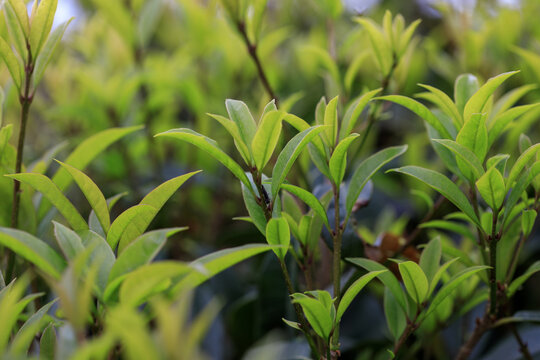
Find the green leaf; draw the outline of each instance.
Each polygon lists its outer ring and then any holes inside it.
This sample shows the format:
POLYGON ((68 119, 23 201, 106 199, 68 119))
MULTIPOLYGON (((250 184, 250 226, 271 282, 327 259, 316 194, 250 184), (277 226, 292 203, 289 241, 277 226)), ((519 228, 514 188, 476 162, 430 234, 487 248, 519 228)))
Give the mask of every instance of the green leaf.
POLYGON ((540 104, 536 102, 536 104, 523 105, 514 107, 509 109, 498 115, 491 121, 488 127, 488 142, 490 146, 498 139, 503 131, 509 127, 509 124, 517 118, 531 110, 537 108, 540 104))
POLYGON ((282 184, 296 159, 309 142, 326 128, 323 126, 315 126, 307 129, 294 136, 285 146, 279 155, 273 170, 272 177, 271 192, 272 190, 272 198, 275 198, 282 184))
POLYGON ((415 166, 407 166, 390 170, 406 174, 415 177, 439 192, 470 218, 477 226, 481 228, 481 225, 472 207, 467 198, 455 183, 453 182, 445 176, 435 171, 415 166))
POLYGON ((344 177, 347 165, 347 151, 350 146, 355 139, 360 136, 359 134, 353 133, 342 140, 336 147, 329 162, 329 167, 333 182, 338 186, 340 185, 344 177))
POLYGON ((28 32, 28 16, 26 12, 26 8, 22 0, 14 0, 4 2, 4 13, 7 27, 19 55, 21 59, 27 59, 27 55, 26 40, 28 32), (21 4, 24 14, 20 17, 20 8, 21 4))
POLYGON ((279 218, 273 218, 269 220, 266 229, 266 239, 269 245, 281 245, 282 247, 272 249, 276 255, 283 262, 288 250, 290 242, 290 231, 288 223, 286 219, 282 217, 279 218))
POLYGON ((24 0, 9 0, 3 4, 6 8, 8 5, 16 16, 19 26, 26 38, 30 34, 30 27, 28 14, 26 6, 24 0))
POLYGON ((0 39, 0 56, 4 61, 11 75, 13 82, 20 91, 23 78, 23 70, 11 48, 1 36, 0 39))
MULTIPOLYGON (((113 128, 102 131, 89 137, 76 147, 64 162, 82 171, 83 171, 90 162, 110 145, 125 136, 135 131, 140 130, 143 126, 134 126, 122 128, 113 128)), ((60 190, 65 191, 72 181, 72 178, 66 169, 60 168, 52 178, 52 181, 57 185, 60 190)), ((50 208, 51 204, 47 201, 42 200, 38 211, 38 215, 41 220, 50 208)))
POLYGON ((504 73, 489 79, 487 82, 474 93, 467 102, 464 108, 463 116, 465 125, 473 115, 477 113, 482 113, 484 108, 490 97, 501 84, 507 79, 520 71, 513 71, 511 72, 504 73))
POLYGON ((281 188, 291 193, 296 196, 308 205, 324 222, 329 229, 330 227, 324 206, 321 203, 313 194, 304 189, 297 186, 292 185, 288 184, 282 184, 281 188))
MULTIPOLYGON (((458 130, 463 124, 463 120, 460 113, 458 109, 452 100, 447 94, 440 90, 434 87, 429 85, 420 84, 418 85, 428 90, 434 96, 427 99, 431 101, 436 105, 447 115, 452 119, 455 126, 458 130)), ((421 94, 418 95, 422 98, 421 94)))
POLYGON ((448 296, 454 292, 454 291, 462 282, 481 271, 489 268, 489 266, 474 266, 466 269, 454 275, 438 292, 433 299, 427 311, 423 313, 422 318, 425 318, 433 312, 448 296))
POLYGON ((516 181, 518 177, 521 172, 525 167, 527 165, 535 158, 538 153, 540 149, 540 142, 530 147, 524 152, 520 156, 516 161, 514 165, 510 171, 506 183, 506 187, 508 191, 513 185, 514 181, 516 181))
POLYGON ((123 249, 133 241, 137 237, 142 234, 147 229, 151 222, 170 197, 189 179, 201 171, 195 171, 174 178, 165 182, 154 189, 141 200, 140 205, 147 205, 151 206, 153 210, 142 216, 137 218, 137 221, 132 222, 124 231, 119 242, 118 253, 122 253, 123 249))
POLYGON ((45 360, 54 360, 55 356, 56 338, 56 333, 52 324, 51 324, 46 327, 41 336, 40 341, 40 359, 45 360))
POLYGON ((507 193, 505 186, 504 179, 501 173, 494 167, 492 167, 475 183, 482 197, 491 208, 495 211, 501 208, 507 193))
POLYGON ((436 273, 439 268, 442 254, 442 250, 440 237, 436 237, 431 240, 422 252, 419 264, 421 268, 426 276, 428 283, 431 283, 436 273))
POLYGON ((456 162, 459 158, 458 166, 460 170, 469 181, 475 181, 479 178, 484 174, 484 170, 481 162, 476 155, 467 147, 452 140, 446 139, 433 139, 433 141, 442 145, 448 149, 456 155, 456 162))
POLYGON ((30 46, 34 59, 38 57, 42 47, 50 33, 52 26, 57 6, 57 0, 41 0, 36 11, 35 15, 32 19, 30 27, 30 33, 29 40, 30 46))
POLYGON ((291 301, 300 305, 309 323, 317 334, 327 342, 333 329, 334 323, 327 308, 318 300, 314 298, 306 296, 305 294, 292 294, 293 300, 291 301))
POLYGON ((250 189, 250 183, 242 168, 218 146, 217 142, 190 129, 178 128, 180 129, 174 129, 155 135, 157 137, 164 136, 174 138, 191 143, 209 154, 224 165, 226 167, 243 183, 250 189))
POLYGON ((351 178, 346 199, 346 204, 347 214, 346 219, 348 219, 357 200, 363 188, 370 178, 383 166, 395 158, 403 154, 407 150, 408 146, 406 144, 401 146, 390 147, 380 151, 364 160, 358 167, 353 174, 351 178))
POLYGON ((121 284, 119 295, 120 302, 126 305, 135 307, 140 305, 152 295, 163 293, 164 290, 170 287, 174 279, 184 275, 194 270, 184 263, 177 261, 160 261, 140 266, 135 270, 125 275, 121 284))
POLYGON ((158 24, 164 8, 164 3, 160 0, 150 0, 144 2, 142 9, 140 11, 139 17, 137 25, 138 35, 138 39, 142 47, 145 48, 148 44, 151 39, 152 35, 155 31, 158 24))
POLYGON ((378 271, 372 271, 364 275, 357 280, 346 290, 341 299, 337 311, 336 322, 339 323, 344 313, 361 290, 374 278, 389 270, 380 270, 378 271))
POLYGON ((135 45, 136 26, 135 26, 131 12, 129 12, 126 6, 122 2, 105 0, 92 0, 96 7, 102 14, 107 21, 118 33, 123 39, 127 45, 135 45))
POLYGON ((507 295, 510 299, 520 287, 533 275, 538 272, 540 272, 540 261, 536 261, 520 276, 513 280, 509 286, 507 291, 507 295))
POLYGON ((42 78, 46 68, 50 62, 54 53, 64 34, 66 30, 73 18, 70 18, 69 20, 57 26, 47 39, 44 45, 41 53, 35 62, 35 66, 33 74, 34 87, 38 85, 42 78))
MULTIPOLYGON (((283 119, 283 120, 287 122, 297 130, 301 132, 310 128, 310 125, 304 120, 295 115, 291 114, 286 114, 283 119)), ((316 147, 321 156, 325 158, 326 154, 326 150, 320 135, 312 140, 312 145, 316 147)), ((321 103, 319 101, 318 108, 321 103)))
POLYGON ((375 58, 380 69, 383 75, 388 74, 391 68, 392 64, 392 52, 391 45, 384 35, 382 31, 378 25, 372 20, 368 18, 362 18, 358 17, 354 20, 362 25, 367 32, 370 40, 375 58))
POLYGON ((382 90, 382 88, 379 88, 368 92, 364 94, 355 100, 348 109, 344 116, 342 121, 341 126, 339 137, 339 141, 343 140, 346 137, 352 132, 356 125, 358 119, 368 103, 368 102, 382 90))
POLYGON ((15 253, 35 265, 41 270, 54 278, 58 279, 66 264, 64 260, 48 245, 43 241, 23 231, 14 229, 0 227, 0 244, 10 249, 15 253))
POLYGON ((85 248, 83 244, 81 239, 77 233, 61 224, 54 221, 53 220, 55 238, 62 252, 67 260, 74 260, 80 253, 84 252, 85 248))
POLYGON ((266 220, 266 216, 263 210, 259 204, 256 200, 254 196, 254 190, 250 191, 243 183, 241 183, 242 193, 245 205, 250 217, 250 219, 260 232, 265 235, 267 221, 266 220))
MULTIPOLYGON (((466 147, 476 154, 481 163, 484 159, 488 150, 488 135, 485 120, 487 115, 475 113, 470 116, 465 122, 462 128, 458 134, 456 140, 457 143, 466 147)), ((459 166, 462 161, 458 158, 456 159, 459 166)))
POLYGON ((250 144, 251 145, 257 129, 255 121, 252 116, 246 104, 241 101, 231 99, 227 99, 225 103, 230 119, 236 123, 238 127, 241 136, 245 143, 251 152, 250 144))
POLYGON ((301 324, 300 323, 291 321, 286 319, 282 318, 282 321, 287 325, 290 327, 300 331, 302 331, 301 326, 300 328, 301 324))
POLYGON ((106 286, 110 270, 115 262, 116 258, 111 248, 105 239, 96 233, 90 230, 87 230, 78 232, 83 244, 86 249, 91 249, 89 261, 90 268, 97 266, 97 272, 96 285, 98 290, 103 294, 106 286))
POLYGON ((399 264, 399 270, 402 277, 405 287, 410 295, 417 304, 420 305, 426 300, 427 293, 428 295, 429 285, 428 280, 422 269, 419 265, 412 261, 406 261, 399 264))
POLYGON ((271 158, 280 136, 282 125, 282 120, 284 116, 284 113, 279 111, 271 111, 265 114, 255 134, 251 145, 253 156, 257 169, 262 170, 271 158))
POLYGON ((404 96, 398 95, 389 95, 373 98, 379 100, 383 100, 390 101, 403 106, 413 112, 425 121, 430 125, 443 137, 449 139, 453 139, 449 132, 440 121, 429 109, 419 102, 413 99, 404 96))
POLYGON ((500 318, 493 326, 495 327, 510 323, 529 322, 540 323, 540 311, 518 311, 510 317, 500 318))
POLYGON ((64 169, 66 169, 77 184, 89 202, 96 215, 104 232, 107 233, 110 225, 110 219, 107 202, 103 194, 99 188, 86 174, 70 165, 57 161, 64 169))
MULTIPOLYGON (((46 317, 48 310, 54 305, 58 299, 54 299, 54 300, 46 304, 33 314, 28 319, 17 332, 17 333, 11 342, 10 349, 11 354, 26 356, 33 340, 40 331, 48 325, 49 321, 46 317)), ((40 350, 40 359, 41 357, 41 348, 40 350)))
POLYGON ((233 137, 235 145, 238 151, 244 160, 246 164, 252 165, 252 163, 250 150, 245 143, 240 134, 237 124, 231 120, 225 117, 219 115, 211 114, 207 114, 211 117, 218 121, 229 133, 233 137))
POLYGON ((110 227, 107 236, 107 242, 113 251, 115 250, 123 234, 129 226, 137 226, 137 228, 142 228, 147 221, 144 219, 151 217, 156 213, 156 209, 150 205, 140 204, 131 207, 126 210, 116 218, 110 227))
POLYGON ((328 103, 325 109, 324 118, 324 124, 326 127, 325 133, 327 142, 329 146, 333 147, 337 140, 338 124, 337 108, 338 102, 338 96, 336 96, 328 103))
POLYGON ((58 210, 75 230, 81 230, 88 229, 88 225, 70 201, 64 196, 59 188, 47 177, 41 174, 27 173, 19 173, 21 174, 4 175, 29 185, 36 190, 42 193, 44 197, 48 199, 58 210))
POLYGON ((454 86, 454 100, 459 111, 462 115, 466 104, 473 94, 477 92, 479 88, 479 84, 478 79, 474 75, 470 74, 460 74, 456 79, 454 86))
POLYGON ((180 291, 193 288, 201 284, 210 278, 221 272, 246 259, 266 251, 276 248, 275 246, 271 246, 264 244, 251 244, 243 246, 221 250, 202 257, 190 263, 190 267, 198 271, 193 271, 180 281, 172 290, 173 294, 178 294, 180 291))
POLYGON ((537 214, 535 210, 525 210, 522 215, 521 220, 522 231, 524 236, 528 237, 533 229, 535 220, 536 220, 537 214))
POLYGON ((388 327, 392 335, 395 340, 399 339, 406 326, 406 317, 404 312, 397 301, 392 293, 389 288, 385 288, 384 297, 384 312, 388 327))
MULTIPOLYGON (((381 281, 392 293, 404 311, 407 312, 409 307, 406 296, 399 282, 395 276, 390 272, 381 272, 379 276, 378 276, 381 281)), ((377 271, 388 270, 386 267, 379 263, 365 258, 347 258, 346 260, 357 266, 361 267, 371 272, 377 271)))

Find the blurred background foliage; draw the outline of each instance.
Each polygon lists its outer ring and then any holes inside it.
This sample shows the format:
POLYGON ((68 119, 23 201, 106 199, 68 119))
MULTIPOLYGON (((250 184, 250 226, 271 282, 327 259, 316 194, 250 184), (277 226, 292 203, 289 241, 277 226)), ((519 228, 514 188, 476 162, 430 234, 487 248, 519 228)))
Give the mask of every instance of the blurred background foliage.
MULTIPOLYGON (((247 42, 225 9, 229 0, 59 0, 55 24, 75 16, 38 90, 30 116, 24 160, 28 165, 51 150, 65 155, 85 138, 107 128, 144 124, 145 130, 132 134, 100 155, 86 171, 108 197, 126 191, 115 210, 119 212, 138 202, 145 193, 169 178, 202 168, 205 176, 197 176, 161 210, 151 228, 190 226, 179 241, 170 242, 162 256, 173 259, 192 259, 214 250, 264 240, 253 225, 232 219, 246 214, 237 180, 213 159, 187 145, 153 139, 154 133, 186 126, 217 140, 223 148, 234 146, 224 131, 207 113, 226 115, 224 99, 242 99, 257 115, 270 99, 246 44, 256 44, 258 57, 269 83, 281 107, 313 124, 315 107, 322 95, 329 99, 339 94, 342 108, 365 91, 386 86, 386 92, 412 96, 422 90, 417 83, 433 85, 452 96, 454 80, 461 73, 472 73, 482 81, 502 72, 521 69, 521 73, 505 83, 503 91, 532 83, 517 104, 540 102, 540 22, 540 2, 536 0, 381 0, 284 0, 248 1, 247 42), (378 63, 366 29, 355 18, 368 18, 380 24, 386 10, 403 15, 406 26, 420 19, 411 44, 389 76, 378 63), (263 3, 264 13, 257 19, 257 3, 263 3)), ((307 354, 307 347, 279 320, 290 308, 278 266, 270 253, 226 271, 199 288, 192 302, 196 313, 217 295, 223 305, 202 345, 203 351, 211 359, 277 359, 292 353, 307 354)), ((399 235, 416 224, 426 212, 425 204, 394 176, 381 174, 375 177, 370 206, 356 214, 357 228, 364 238, 376 238, 388 233, 399 235)), ((375 123, 366 142, 351 161, 358 161, 382 147, 406 143, 410 147, 400 162, 445 170, 433 153, 420 121, 409 111, 385 103, 381 120, 375 123)), ((388 337, 381 303, 372 295, 362 295, 342 325, 344 359, 386 359, 385 347, 388 337)), ((535 143, 539 141, 539 108, 520 118, 505 138, 497 141, 500 150, 516 156, 519 135, 525 131, 535 143)), ((505 345, 506 339, 495 331, 476 352, 490 359, 512 359, 516 349, 505 345)), ((18 106, 17 92, 4 67, 0 74, 0 82, 5 90, 4 123, 14 123, 17 132, 18 106)), ((539 277, 535 277, 516 298, 520 309, 540 309, 539 277)), ((454 353, 463 334, 459 320, 442 334, 449 349, 437 350, 441 359, 454 353)), ((299 183, 311 189, 322 184, 306 158, 295 172, 299 183)), ((523 269, 540 256, 539 233, 534 234, 518 266, 523 269)), ((350 255, 363 255, 359 237, 349 234, 350 255)), ((540 339, 538 329, 523 333, 526 339, 540 339)), ((363 114, 359 132, 365 131, 367 114, 363 114)), ((72 188, 71 199, 82 199, 82 194, 72 188)), ((529 342, 531 350, 540 351, 540 342, 529 342)), ((0 35, 7 36, 5 22, 0 23, 0 35)), ((329 266, 323 254, 321 268, 329 266)), ((323 279, 318 288, 331 286, 323 279)), ((410 187, 419 188, 419 184, 411 180, 410 187)))

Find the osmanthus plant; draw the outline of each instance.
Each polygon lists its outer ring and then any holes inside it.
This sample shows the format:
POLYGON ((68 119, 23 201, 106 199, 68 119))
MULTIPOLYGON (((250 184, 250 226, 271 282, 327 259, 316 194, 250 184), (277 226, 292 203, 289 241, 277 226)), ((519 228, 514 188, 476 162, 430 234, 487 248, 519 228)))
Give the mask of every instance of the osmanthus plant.
MULTIPOLYGON (((511 166, 508 154, 492 154, 493 145, 517 118, 538 105, 512 106, 524 94, 524 88, 518 88, 495 101, 493 94, 502 83, 517 72, 508 72, 490 79, 481 87, 473 75, 462 75, 456 80, 454 100, 433 86, 421 85, 429 91, 418 95, 438 106, 432 111, 415 100, 400 95, 384 96, 378 99, 395 102, 410 109, 424 120, 434 149, 453 176, 454 181, 436 171, 416 166, 405 166, 392 170, 418 179, 434 189, 456 206, 459 212, 448 215, 444 220, 426 221, 420 227, 454 231, 463 236, 462 249, 469 248, 468 254, 448 242, 443 243, 443 252, 451 259, 440 268, 447 267, 454 276, 443 278, 444 284, 439 293, 458 283, 461 277, 470 275, 484 269, 479 275, 483 283, 464 291, 470 295, 467 310, 487 300, 485 315, 476 321, 476 327, 458 354, 458 359, 466 359, 483 333, 498 325, 515 321, 527 321, 524 317, 512 318, 507 309, 513 295, 526 279, 540 269, 537 263, 519 277, 515 278, 516 263, 523 245, 530 233, 539 208, 538 176, 540 172, 539 152, 540 144, 533 145, 525 135, 520 142, 522 153, 511 166), (463 265, 467 268, 457 272, 463 265), (476 247, 476 253, 469 245, 476 247)), ((399 263, 399 270, 410 298, 414 300, 414 308, 396 306, 393 302, 400 304, 403 294, 399 295, 389 283, 385 308, 391 330, 396 339, 396 353, 407 338, 436 307, 438 295, 431 299, 427 296, 436 284, 433 279, 439 265, 440 240, 433 240, 426 249, 419 266, 410 262, 399 263), (429 261, 425 252, 434 253, 429 261)), ((459 293, 447 299, 439 320, 445 320, 458 303, 459 293)), ((365 260, 357 259, 352 261, 372 271, 380 268, 365 260)), ((529 354, 516 329, 515 334, 524 354, 529 354)))
POLYGON ((287 321, 288 324, 304 332, 314 355, 336 357, 339 349, 339 325, 341 316, 354 297, 367 282, 377 274, 369 274, 343 293, 341 287, 342 260, 341 255, 342 235, 362 190, 373 174, 384 165, 405 152, 406 146, 391 147, 378 152, 361 162, 348 180, 344 181, 347 168, 347 150, 360 135, 352 132, 360 114, 368 102, 380 90, 375 90, 365 94, 352 103, 341 120, 338 116, 338 97, 334 98, 327 104, 323 97, 316 109, 316 123, 313 127, 297 116, 278 110, 273 101, 267 104, 257 123, 246 105, 242 101, 226 100, 226 106, 229 117, 212 115, 232 136, 238 152, 244 163, 244 168, 223 151, 215 141, 190 129, 183 128, 170 130, 155 136, 174 138, 191 143, 210 154, 224 165, 240 180, 245 204, 250 216, 244 219, 252 222, 266 238, 268 244, 285 246, 275 250, 289 293, 292 297, 298 322, 287 321), (330 190, 320 198, 304 188, 290 184, 286 180, 295 160, 307 149, 313 162, 328 181, 330 190), (314 257, 319 252, 317 248, 323 225, 333 236, 333 300, 326 292, 314 291, 313 274, 314 257), (287 254, 291 254, 304 274, 307 292, 305 296, 296 292, 285 261, 287 254), (264 175, 280 137, 283 120, 300 132, 287 142, 272 164, 270 178, 264 175), (310 305, 316 301, 319 313, 323 308, 335 314, 324 315, 331 318, 331 327, 317 325, 318 317, 312 315, 310 305), (309 206, 310 212, 304 214, 291 200, 291 194, 309 206), (329 220, 326 210, 330 203, 334 203, 334 218, 329 220), (291 233, 296 240, 294 244, 290 243, 291 233), (340 208, 347 209, 340 215, 340 208), (345 197, 345 204, 340 203, 345 197))

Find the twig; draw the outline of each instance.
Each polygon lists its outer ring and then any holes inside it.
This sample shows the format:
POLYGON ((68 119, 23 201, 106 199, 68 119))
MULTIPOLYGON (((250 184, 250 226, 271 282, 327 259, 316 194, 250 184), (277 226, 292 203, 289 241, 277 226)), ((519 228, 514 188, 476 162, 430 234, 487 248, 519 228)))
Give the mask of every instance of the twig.
POLYGON ((516 327, 513 323, 509 323, 508 325, 516 340, 520 348, 520 351, 525 359, 528 360, 533 360, 533 358, 528 348, 528 346, 526 342, 524 342, 519 333, 516 327))
POLYGON ((472 351, 485 332, 490 329, 493 323, 493 318, 486 312, 483 318, 476 318, 476 325, 474 331, 465 344, 463 344, 458 353, 455 360, 466 360, 470 355, 472 351))

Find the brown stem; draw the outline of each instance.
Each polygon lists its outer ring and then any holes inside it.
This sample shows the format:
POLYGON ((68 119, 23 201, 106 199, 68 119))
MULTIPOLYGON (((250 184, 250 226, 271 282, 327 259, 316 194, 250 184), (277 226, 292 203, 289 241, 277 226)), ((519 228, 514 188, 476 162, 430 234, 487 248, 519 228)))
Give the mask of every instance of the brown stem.
POLYGON ((486 331, 490 329, 493 322, 493 318, 487 312, 483 318, 477 318, 476 322, 476 326, 472 334, 469 338, 466 343, 462 345, 455 360, 465 360, 469 357, 472 352, 474 348, 481 338, 486 331))
POLYGON ((520 350, 523 356, 526 360, 533 360, 533 358, 530 352, 529 351, 527 343, 523 341, 515 325, 516 324, 511 323, 508 325, 514 336, 519 346, 520 350))
POLYGON ((490 286, 490 307, 489 309, 490 315, 495 316, 497 311, 497 292, 496 271, 497 249, 497 243, 501 235, 496 233, 497 220, 499 212, 497 209, 492 215, 493 216, 492 223, 492 233, 490 237, 488 237, 490 258, 489 280, 490 286))
POLYGON ((399 338, 395 345, 393 350, 394 356, 397 356, 397 354, 411 334, 418 328, 419 324, 416 323, 417 320, 421 312, 421 308, 419 307, 417 311, 413 320, 409 320, 407 321, 407 325, 405 329, 399 338))
POLYGON ((258 75, 262 84, 270 98, 275 100, 276 105, 278 107, 279 101, 276 95, 269 82, 261 62, 257 53, 257 43, 252 43, 248 36, 245 24, 243 21, 238 21, 236 24, 238 30, 241 35, 249 54, 253 61, 257 69, 258 75))

